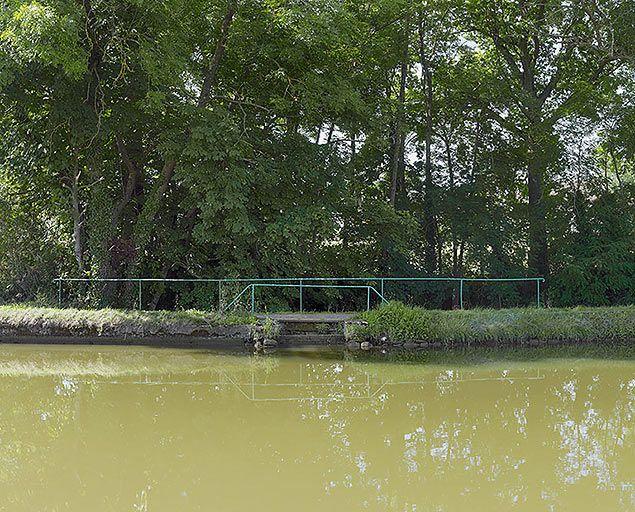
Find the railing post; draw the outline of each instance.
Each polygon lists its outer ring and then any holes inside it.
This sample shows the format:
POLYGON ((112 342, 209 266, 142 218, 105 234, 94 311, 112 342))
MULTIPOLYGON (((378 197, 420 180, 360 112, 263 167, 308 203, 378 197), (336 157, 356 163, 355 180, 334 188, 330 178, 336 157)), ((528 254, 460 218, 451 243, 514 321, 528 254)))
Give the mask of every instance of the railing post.
POLYGON ((367 311, 371 310, 370 309, 370 286, 367 286, 367 311))
POLYGON ((300 311, 302 314, 303 310, 303 281, 301 278, 299 281, 299 301, 300 311))
POLYGON ((255 311, 255 286, 253 283, 251 286, 251 313, 253 314, 255 311))
POLYGON ((540 307, 540 278, 537 278, 536 280, 537 288, 536 286, 537 292, 537 307, 540 307))
POLYGON ((460 308, 462 311, 463 307, 463 285, 464 281, 462 278, 460 281, 460 308))
POLYGON ((222 307, 221 290, 222 282, 219 278, 218 285, 218 312, 220 312, 222 307))
POLYGON ((382 299, 385 295, 384 294, 384 279, 382 278, 380 282, 380 287, 382 299))
POLYGON ((138 282, 138 309, 141 310, 142 308, 142 283, 140 279, 138 282))

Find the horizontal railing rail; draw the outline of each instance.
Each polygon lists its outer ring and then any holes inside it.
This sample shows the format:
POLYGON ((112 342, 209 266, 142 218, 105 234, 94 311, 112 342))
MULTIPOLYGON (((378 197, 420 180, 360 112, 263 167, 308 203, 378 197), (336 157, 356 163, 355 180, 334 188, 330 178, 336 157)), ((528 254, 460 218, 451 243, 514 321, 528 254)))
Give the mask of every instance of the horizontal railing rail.
MULTIPOLYGON (((133 283, 137 285, 137 305, 141 310, 142 302, 142 284, 147 283, 205 283, 218 285, 218 311, 226 311, 236 305, 240 298, 249 290, 252 285, 256 287, 298 287, 302 292, 302 288, 355 288, 354 285, 328 285, 322 284, 314 285, 310 283, 348 282, 355 283, 370 283, 366 285, 356 285, 360 288, 369 288, 368 295, 372 291, 386 303, 385 288, 386 283, 415 283, 422 282, 457 283, 459 287, 459 306, 462 310, 464 306, 464 284, 469 283, 515 283, 522 282, 535 283, 536 289, 536 305, 541 306, 541 284, 546 280, 542 277, 486 278, 464 277, 396 277, 390 276, 378 277, 370 276, 368 277, 287 277, 265 278, 91 278, 59 277, 53 280, 58 283, 58 303, 62 307, 63 297, 63 284, 76 282, 97 283, 133 283), (227 284, 240 284, 247 283, 240 293, 235 296, 226 307, 222 305, 222 285, 227 284), (379 290, 373 287, 371 283, 379 286, 379 290)), ((303 310, 303 297, 301 292, 300 310, 303 310)))

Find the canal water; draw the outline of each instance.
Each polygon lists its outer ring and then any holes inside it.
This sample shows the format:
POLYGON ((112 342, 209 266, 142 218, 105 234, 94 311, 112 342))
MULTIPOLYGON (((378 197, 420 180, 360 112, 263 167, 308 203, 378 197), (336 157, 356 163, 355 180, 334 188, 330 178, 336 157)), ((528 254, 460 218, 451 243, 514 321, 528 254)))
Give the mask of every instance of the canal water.
POLYGON ((265 355, 125 347, 0 346, 0 511, 153 511, 295 511, 635 511, 635 360, 626 348, 597 351, 565 349, 495 352, 366 355, 324 350, 303 350, 265 355))

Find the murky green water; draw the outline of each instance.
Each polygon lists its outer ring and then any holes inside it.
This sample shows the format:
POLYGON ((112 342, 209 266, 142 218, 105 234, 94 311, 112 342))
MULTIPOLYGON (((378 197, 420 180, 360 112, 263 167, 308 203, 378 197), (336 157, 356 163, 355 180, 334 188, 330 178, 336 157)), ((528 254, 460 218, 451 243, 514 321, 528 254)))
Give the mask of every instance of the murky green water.
POLYGON ((307 352, 263 357, 145 348, 0 346, 0 511, 105 511, 387 511, 635 511, 635 360, 622 352, 601 358, 579 353, 556 359, 534 351, 529 355, 517 352, 476 364, 474 357, 444 355, 416 363, 389 362, 385 356, 369 361, 331 353, 307 352))

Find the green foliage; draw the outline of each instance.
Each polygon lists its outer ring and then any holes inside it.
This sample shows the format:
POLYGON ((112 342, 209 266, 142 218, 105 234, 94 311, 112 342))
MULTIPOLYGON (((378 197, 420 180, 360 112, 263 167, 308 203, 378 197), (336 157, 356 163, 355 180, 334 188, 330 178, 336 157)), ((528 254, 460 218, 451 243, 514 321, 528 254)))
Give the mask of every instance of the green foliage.
POLYGON ((54 290, 51 279, 59 270, 58 261, 68 260, 71 240, 60 227, 56 218, 49 215, 49 211, 31 202, 12 186, 10 180, 0 170, 0 302, 37 299, 43 301, 51 300, 54 290))
POLYGON ((581 304, 592 305, 628 304, 635 303, 635 231, 635 211, 632 207, 635 189, 631 186, 622 190, 602 194, 594 200, 577 199, 576 206, 575 230, 563 239, 563 243, 555 253, 563 261, 557 261, 559 268, 553 279, 553 289, 561 304, 568 306, 581 304))
POLYGON ((76 35, 81 29, 78 14, 71 4, 58 4, 65 12, 58 12, 54 6, 40 2, 11 2, 11 6, 2 14, 4 28, 0 33, 0 43, 10 57, 21 66, 35 65, 44 66, 49 66, 60 69, 71 78, 81 78, 85 72, 88 55, 80 45, 76 35))
MULTIPOLYGON (((353 2, 317 0, 301 3, 252 0, 97 0, 6 0, 0 13, 0 300, 50 300, 55 291, 50 280, 60 274, 89 277, 204 277, 318 275, 470 275, 499 277, 535 274, 535 221, 544 221, 549 304, 628 304, 634 302, 635 104, 632 1, 593 3, 426 0, 353 2), (541 178, 540 201, 529 204, 528 168, 541 178)), ((216 297, 207 289, 154 287, 143 298, 151 308, 211 307, 216 297)), ((533 299, 533 290, 500 287, 469 292, 470 305, 524 305, 533 299)), ((136 298, 128 285, 84 289, 86 305, 129 306, 136 298)), ((414 303, 450 307, 457 297, 452 288, 404 289, 402 298, 414 303)), ((306 307, 326 307, 339 297, 333 291, 316 291, 308 295, 306 307)), ((296 295, 272 296, 284 310, 296 295)), ((344 293, 338 306, 351 307, 355 301, 344 293)))
POLYGON ((279 335, 281 331, 281 327, 279 323, 274 320, 270 318, 266 318, 263 323, 262 328, 263 326, 263 334, 265 338, 274 339, 279 335))

